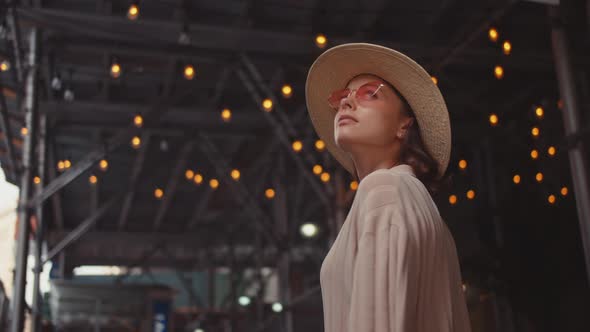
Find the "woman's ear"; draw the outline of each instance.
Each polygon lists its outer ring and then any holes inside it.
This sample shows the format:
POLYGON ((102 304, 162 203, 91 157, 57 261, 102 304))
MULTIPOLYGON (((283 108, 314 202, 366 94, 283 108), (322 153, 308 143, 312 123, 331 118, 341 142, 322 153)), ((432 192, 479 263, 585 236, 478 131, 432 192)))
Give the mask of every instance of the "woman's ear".
POLYGON ((402 123, 398 131, 397 136, 400 139, 404 139, 407 135, 409 130, 413 124, 414 122, 414 118, 412 117, 408 117, 402 120, 402 123))

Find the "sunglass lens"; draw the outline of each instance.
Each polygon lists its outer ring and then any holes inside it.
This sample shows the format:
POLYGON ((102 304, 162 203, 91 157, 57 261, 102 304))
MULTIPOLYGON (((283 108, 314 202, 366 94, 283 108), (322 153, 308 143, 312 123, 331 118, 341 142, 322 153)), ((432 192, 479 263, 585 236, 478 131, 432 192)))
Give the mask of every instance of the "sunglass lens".
POLYGON ((329 96, 328 101, 331 107, 336 109, 339 107, 341 100, 347 97, 351 90, 347 89, 340 89, 342 90, 337 90, 335 91, 329 96))

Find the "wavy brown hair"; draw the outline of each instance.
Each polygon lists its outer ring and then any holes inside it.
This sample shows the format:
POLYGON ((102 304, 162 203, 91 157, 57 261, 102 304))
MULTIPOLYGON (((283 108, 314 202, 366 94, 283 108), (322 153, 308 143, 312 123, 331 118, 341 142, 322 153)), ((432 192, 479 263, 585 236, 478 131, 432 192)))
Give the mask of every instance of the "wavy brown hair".
POLYGON ((392 84, 386 82, 402 102, 402 111, 404 115, 413 118, 414 120, 403 142, 398 162, 410 165, 417 177, 425 186, 432 196, 448 188, 451 183, 451 178, 447 173, 438 179, 439 167, 438 162, 429 154, 423 142, 420 132, 418 122, 412 109, 408 102, 392 84))

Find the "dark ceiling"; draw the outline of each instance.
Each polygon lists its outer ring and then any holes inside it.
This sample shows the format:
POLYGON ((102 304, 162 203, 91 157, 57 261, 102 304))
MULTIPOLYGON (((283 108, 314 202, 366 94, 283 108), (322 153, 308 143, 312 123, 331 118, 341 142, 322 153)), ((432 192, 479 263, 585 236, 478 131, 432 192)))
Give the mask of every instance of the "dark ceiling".
MULTIPOLYGON (((22 61, 28 50, 28 33, 33 26, 40 27, 39 88, 37 98, 40 112, 47 117, 47 159, 45 184, 63 177, 56 167, 58 160, 71 160, 73 167, 83 162, 90 152, 107 150, 108 171, 100 171, 97 163, 47 201, 46 208, 50 243, 54 243, 115 197, 115 201, 86 236, 69 249, 73 264, 133 264, 147 249, 164 240, 178 253, 178 262, 154 257, 153 264, 190 266, 206 249, 228 244, 251 245, 260 234, 255 225, 273 229, 277 219, 287 216, 289 231, 277 241, 291 248, 312 247, 319 258, 324 256, 329 238, 335 234, 332 225, 337 192, 349 197, 340 208, 345 212, 354 193, 348 188, 351 180, 327 153, 314 150, 315 134, 305 108, 304 83, 309 66, 322 51, 313 41, 318 32, 326 35, 329 47, 357 40, 387 45, 408 54, 435 76, 448 105, 453 127, 453 154, 448 172, 454 177, 451 188, 435 197, 440 211, 455 236, 465 274, 476 280, 498 269, 505 249, 520 243, 512 237, 523 227, 569 227, 555 232, 565 239, 577 237, 576 215, 551 48, 551 21, 545 4, 523 1, 424 0, 420 1, 221 0, 211 1, 141 1, 138 20, 127 19, 128 1, 58 0, 16 6, 22 61), (323 231, 317 240, 303 240, 297 228, 306 221, 318 222, 323 231), (200 172, 206 181, 198 186, 184 177, 186 168, 200 172), (310 171, 317 162, 332 176, 326 184, 310 171), (273 113, 265 113, 259 104, 264 97, 275 101, 273 113), (196 75, 191 81, 183 78, 183 68, 189 64, 195 67, 196 75), (501 36, 495 44, 488 39, 488 28, 496 26, 501 36), (109 74, 113 60, 121 65, 122 73, 117 79, 109 74), (294 96, 283 99, 280 90, 283 84, 291 84, 294 96), (296 139, 303 141, 303 152, 294 154, 289 143, 296 139), (280 193, 275 200, 265 199, 263 190, 272 187, 280 193), (219 114, 224 107, 232 110, 231 122, 223 122, 219 114), (139 113, 146 119, 141 129, 133 127, 133 117, 139 113), (502 65, 506 74, 501 80, 494 78, 494 66, 502 65), (512 53, 504 56, 501 46, 506 39, 512 43, 512 53), (233 181, 228 174, 233 167, 241 171, 240 181, 233 181), (130 138, 136 135, 143 140, 139 149, 130 146, 130 138), (540 105, 546 111, 542 121, 536 118, 533 110, 540 105), (220 179, 220 187, 213 191, 207 183, 212 178, 220 179), (499 126, 489 126, 489 114, 498 114, 499 126), (546 173, 543 183, 537 183, 533 178, 538 170, 546 173), (549 146, 557 146, 557 156, 549 157, 546 151, 549 146), (156 187, 165 190, 163 199, 153 197, 156 187), (531 137, 531 127, 540 127, 540 138, 531 137), (516 187, 511 178, 520 173, 523 182, 516 187), (467 170, 457 168, 460 158, 468 161, 467 170), (547 203, 548 194, 557 194, 557 204, 547 203), (568 186, 570 194, 564 197, 559 194, 561 186, 568 186), (464 195, 471 188, 477 197, 469 201, 464 195), (530 158, 532 148, 540 151, 537 161, 530 158), (448 204, 451 194, 458 195, 458 204, 448 204), (183 30, 191 41, 178 42, 183 30), (98 183, 91 185, 88 176, 97 175, 98 183), (74 99, 65 98, 66 89, 73 91, 74 99)), ((11 70, 0 73, 18 161, 21 157, 23 114, 17 107, 15 44, 12 38, 0 39, 0 54, 11 63, 11 70)), ((581 78, 588 78, 590 63, 587 32, 575 30, 580 21, 572 21, 573 63, 581 78)), ((0 160, 7 175, 15 174, 1 135, 0 160)), ((273 239, 263 236, 263 246, 273 248, 273 239)), ((587 85, 582 96, 587 111, 588 99, 587 85)), ((574 243, 570 253, 580 252, 574 243)))

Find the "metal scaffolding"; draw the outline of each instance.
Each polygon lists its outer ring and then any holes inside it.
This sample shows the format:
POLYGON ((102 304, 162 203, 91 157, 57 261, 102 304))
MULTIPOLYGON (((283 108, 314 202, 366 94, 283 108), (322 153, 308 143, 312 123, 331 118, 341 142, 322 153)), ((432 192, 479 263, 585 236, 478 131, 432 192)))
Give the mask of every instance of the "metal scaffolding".
MULTIPOLYGON (((576 85, 570 48, 567 34, 563 23, 560 17, 560 12, 557 7, 549 7, 549 15, 552 20, 552 27, 551 40, 560 95, 563 102, 563 116, 565 132, 569 145, 568 153, 576 202, 581 237, 584 250, 587 278, 590 283, 590 197, 588 177, 588 171, 584 145, 582 140, 581 131, 582 123, 580 115, 579 98, 576 85)), ((563 9, 564 3, 558 8, 563 9)))
POLYGON ((25 137, 24 142, 23 165, 18 211, 18 237, 15 269, 16 275, 13 302, 13 312, 11 324, 11 332, 21 332, 24 324, 25 294, 27 266, 27 261, 29 250, 29 240, 30 230, 31 208, 28 204, 31 192, 35 165, 34 161, 35 153, 35 149, 38 125, 37 120, 38 115, 37 100, 38 49, 39 43, 39 32, 37 28, 31 28, 29 35, 29 46, 28 61, 26 71, 24 112, 28 133, 25 137))

